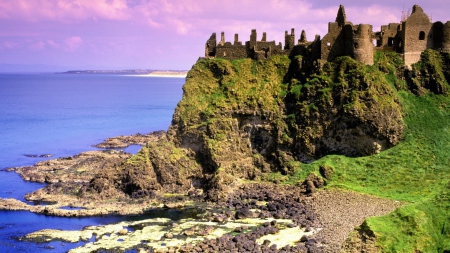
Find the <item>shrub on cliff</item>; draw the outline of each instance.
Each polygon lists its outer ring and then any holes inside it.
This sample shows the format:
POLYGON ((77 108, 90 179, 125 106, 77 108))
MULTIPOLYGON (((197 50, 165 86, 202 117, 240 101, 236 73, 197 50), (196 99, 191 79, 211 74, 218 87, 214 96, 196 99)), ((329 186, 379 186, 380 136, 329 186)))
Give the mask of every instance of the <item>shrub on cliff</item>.
POLYGON ((449 72, 450 64, 450 57, 448 53, 444 53, 442 54, 436 51, 431 49, 427 49, 422 53, 420 61, 412 65, 412 69, 407 75, 410 88, 412 92, 418 95, 424 94, 430 91, 436 94, 447 94, 450 92, 450 88, 449 84, 450 80, 450 70, 449 72))

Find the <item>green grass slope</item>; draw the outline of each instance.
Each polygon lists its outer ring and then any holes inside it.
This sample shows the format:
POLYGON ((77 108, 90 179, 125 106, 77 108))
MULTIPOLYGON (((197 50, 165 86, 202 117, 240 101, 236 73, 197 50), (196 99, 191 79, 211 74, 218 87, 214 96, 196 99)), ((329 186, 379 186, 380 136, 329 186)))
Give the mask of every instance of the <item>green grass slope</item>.
POLYGON ((292 183, 303 180, 309 173, 313 172, 319 175, 319 167, 323 165, 333 167, 335 172, 332 178, 327 183, 329 188, 342 188, 410 203, 383 217, 376 217, 367 219, 359 231, 368 231, 375 236, 377 249, 381 252, 450 252, 450 98, 444 94, 448 83, 444 79, 443 68, 446 67, 440 55, 434 52, 426 51, 423 60, 414 66, 415 73, 426 73, 413 78, 414 84, 422 83, 427 85, 415 85, 414 90, 420 90, 420 96, 416 96, 406 89, 406 83, 396 77, 396 65, 395 58, 391 55, 377 55, 378 67, 387 69, 386 80, 396 87, 403 109, 405 128, 403 139, 397 146, 372 156, 353 158, 337 155, 326 156, 310 164, 297 164, 298 168, 294 176, 284 177, 286 183, 292 183), (424 80, 424 76, 431 76, 431 80, 441 80, 442 85, 429 85, 430 81, 424 80))

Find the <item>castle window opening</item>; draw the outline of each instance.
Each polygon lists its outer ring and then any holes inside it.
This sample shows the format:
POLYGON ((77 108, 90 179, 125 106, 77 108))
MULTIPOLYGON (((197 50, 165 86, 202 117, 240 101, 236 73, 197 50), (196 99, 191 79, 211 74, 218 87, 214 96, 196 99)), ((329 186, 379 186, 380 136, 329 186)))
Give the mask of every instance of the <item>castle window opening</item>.
POLYGON ((425 38, 425 32, 423 31, 422 30, 419 34, 419 40, 424 40, 425 38))
POLYGON ((358 43, 354 43, 354 48, 358 48, 358 43))
POLYGON ((327 47, 331 47, 331 43, 329 41, 327 44, 327 47))
POLYGON ((388 40, 388 46, 393 46, 394 37, 393 39, 393 37, 389 37, 388 40))
POLYGON ((373 39, 373 45, 377 47, 380 47, 381 45, 381 41, 376 39, 373 39))

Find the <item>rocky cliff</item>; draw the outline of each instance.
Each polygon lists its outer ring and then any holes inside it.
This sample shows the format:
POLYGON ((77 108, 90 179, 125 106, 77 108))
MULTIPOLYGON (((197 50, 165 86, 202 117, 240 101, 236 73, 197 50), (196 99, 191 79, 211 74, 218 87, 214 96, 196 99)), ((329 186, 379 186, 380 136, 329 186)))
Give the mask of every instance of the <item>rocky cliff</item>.
POLYGON ((302 58, 289 59, 285 56, 277 56, 265 61, 256 61, 249 59, 239 59, 231 62, 223 59, 200 59, 189 72, 183 89, 184 94, 174 113, 172 123, 168 131, 167 138, 144 148, 134 157, 128 160, 121 169, 107 170, 91 181, 89 189, 101 192, 105 178, 114 178, 115 186, 130 195, 150 195, 156 192, 184 192, 194 188, 203 188, 210 199, 220 199, 243 180, 255 180, 265 173, 277 171, 287 174, 295 171, 295 162, 310 162, 328 154, 342 154, 348 156, 363 156, 378 153, 397 144, 403 132, 402 111, 394 85, 387 80, 381 65, 368 66, 357 62, 349 57, 341 57, 320 67, 302 58))

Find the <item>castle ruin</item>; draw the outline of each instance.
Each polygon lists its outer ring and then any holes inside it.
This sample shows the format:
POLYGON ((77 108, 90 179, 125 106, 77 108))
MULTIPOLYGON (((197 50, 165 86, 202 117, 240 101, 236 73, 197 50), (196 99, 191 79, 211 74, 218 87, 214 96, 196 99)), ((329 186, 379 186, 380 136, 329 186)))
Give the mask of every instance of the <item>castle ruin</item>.
POLYGON ((344 6, 340 5, 335 22, 329 22, 328 27, 328 33, 321 39, 318 34, 312 42, 307 42, 305 30, 301 32, 300 38, 296 44, 294 29, 285 32, 285 43, 283 48, 281 42, 277 44, 275 41, 267 41, 265 32, 262 37, 258 42, 256 29, 251 31, 250 40, 244 43, 239 41, 238 34, 234 35, 234 44, 225 41, 225 35, 222 31, 219 43, 214 32, 206 42, 205 53, 205 58, 222 58, 230 60, 241 58, 251 58, 257 60, 264 60, 273 55, 282 55, 295 56, 300 55, 309 57, 314 60, 318 60, 323 62, 330 61, 340 56, 349 56, 365 64, 373 65, 373 51, 395 51, 403 55, 404 63, 408 66, 419 61, 421 53, 426 49, 430 48, 442 52, 450 52, 450 20, 446 23, 438 22, 432 23, 421 7, 417 5, 413 6, 411 14, 403 19, 401 23, 392 23, 382 26, 381 31, 373 33, 372 25, 368 24, 353 25, 351 22, 347 21, 344 6))

